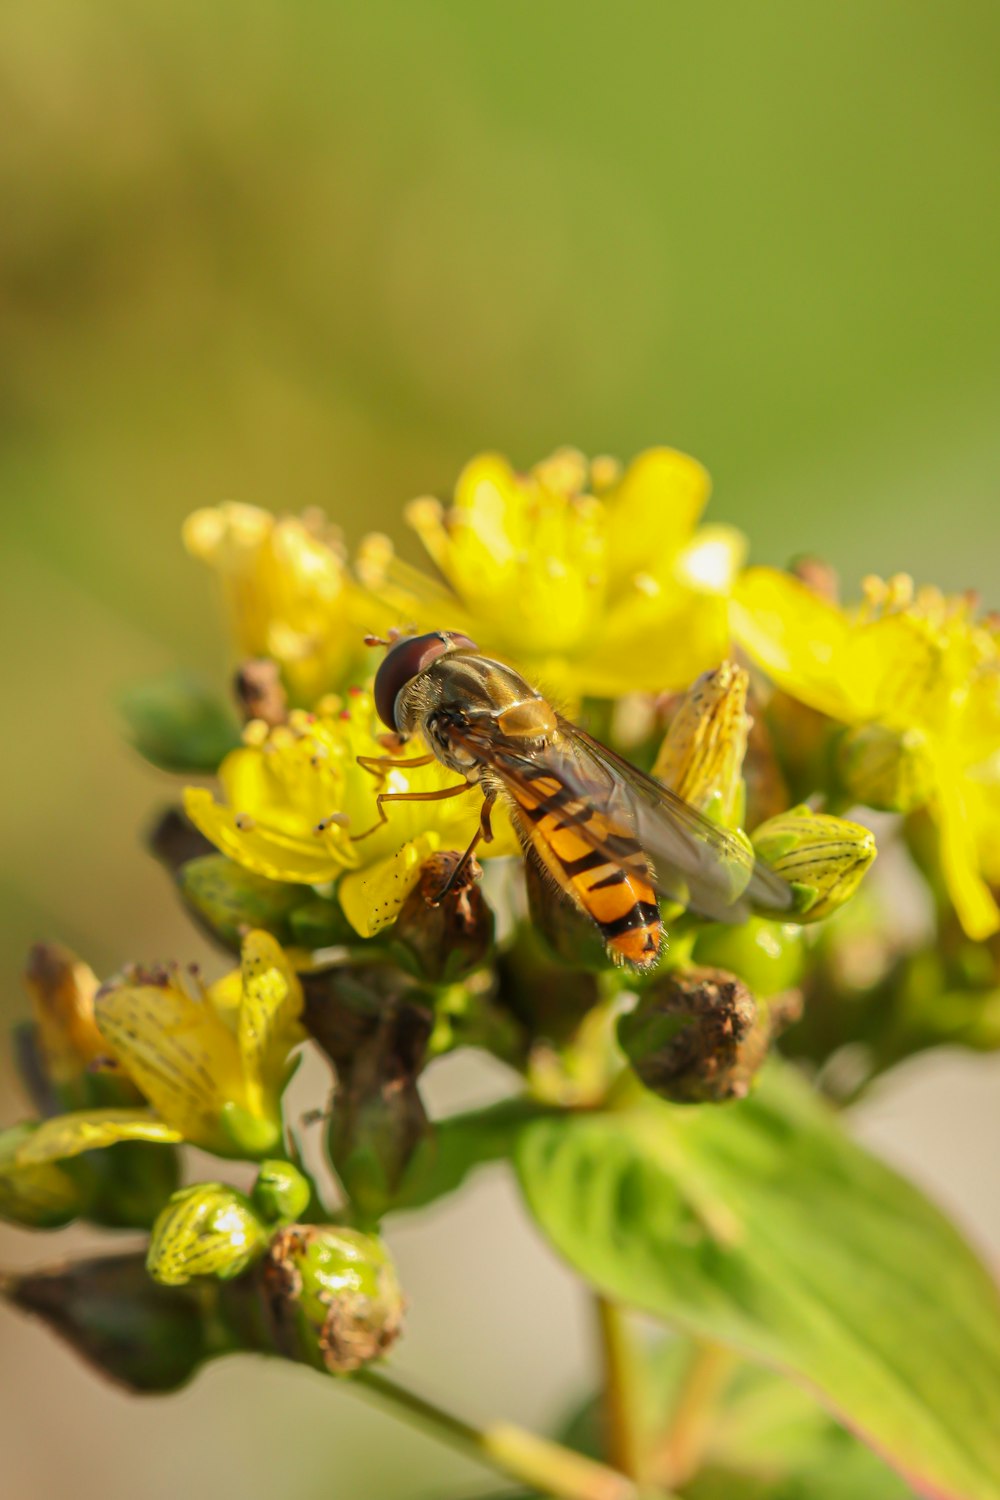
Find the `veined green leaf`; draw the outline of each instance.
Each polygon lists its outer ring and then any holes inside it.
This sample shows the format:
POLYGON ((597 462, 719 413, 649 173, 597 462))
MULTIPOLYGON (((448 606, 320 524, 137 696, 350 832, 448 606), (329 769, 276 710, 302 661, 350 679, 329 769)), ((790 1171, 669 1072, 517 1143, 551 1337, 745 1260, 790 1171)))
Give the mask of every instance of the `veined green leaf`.
POLYGON ((997 1500, 1000 1495, 1000 1305, 992 1282, 953 1228, 917 1191, 850 1140, 837 1120, 788 1069, 774 1065, 752 1098, 728 1107, 675 1108, 651 1099, 626 1112, 542 1118, 523 1129, 516 1157, 530 1211, 563 1257, 606 1294, 652 1313, 693 1335, 715 1340, 801 1381, 901 1472, 920 1494, 957 1500, 997 1500))

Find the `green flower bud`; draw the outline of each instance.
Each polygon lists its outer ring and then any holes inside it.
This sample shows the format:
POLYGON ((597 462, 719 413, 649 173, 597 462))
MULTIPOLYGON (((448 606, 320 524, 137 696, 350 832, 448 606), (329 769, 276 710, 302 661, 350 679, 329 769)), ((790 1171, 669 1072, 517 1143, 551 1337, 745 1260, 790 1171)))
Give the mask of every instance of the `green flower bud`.
POLYGON ((392 930, 392 937, 412 959, 418 976, 434 983, 455 982, 483 963, 491 948, 494 931, 493 915, 486 903, 480 887, 481 867, 472 859, 463 868, 458 879, 442 896, 462 858, 458 851, 441 851, 431 855, 422 865, 417 883, 404 901, 392 930))
POLYGON ((781 924, 762 918, 752 918, 740 925, 713 924, 703 929, 696 938, 692 955, 696 964, 728 970, 739 975, 757 998, 766 998, 796 986, 802 977, 805 957, 802 932, 797 925, 781 924))
POLYGON ((243 1272, 267 1247, 267 1230, 244 1195, 220 1183, 200 1183, 181 1190, 173 1195, 154 1224, 146 1261, 147 1270, 154 1280, 165 1286, 180 1286, 197 1276, 208 1276, 227 1281, 243 1272))
POLYGON ((235 718, 204 683, 184 673, 175 672, 153 680, 135 684, 122 694, 120 705, 134 747, 152 764, 169 771, 212 774, 228 752, 239 747, 241 741, 235 718))
POLYGON ((190 860, 177 871, 176 879, 182 896, 211 934, 234 951, 239 951, 242 938, 248 929, 266 930, 282 944, 291 941, 290 917, 294 909, 308 899, 311 893, 304 887, 268 879, 245 868, 221 854, 213 854, 190 860))
POLYGON ((268 1223, 292 1222, 305 1213, 311 1198, 312 1192, 309 1182, 297 1168, 289 1162, 277 1160, 263 1162, 251 1194, 253 1206, 268 1223))
POLYGON ((0 1219, 25 1227, 51 1229, 67 1224, 80 1215, 86 1207, 87 1194, 71 1172, 56 1162, 18 1164, 19 1150, 31 1136, 35 1127, 26 1123, 0 1132, 0 1219))
POLYGON ((875 809, 906 814, 925 805, 931 794, 933 782, 932 769, 923 734, 916 730, 895 731, 874 723, 848 729, 840 739, 837 755, 837 771, 851 799, 875 809))
POLYGON ((743 818, 744 792, 741 771, 746 750, 750 720, 745 708, 749 681, 747 671, 726 661, 720 667, 699 677, 683 700, 672 721, 653 768, 653 775, 686 801, 725 826, 736 826, 743 818))
POLYGON ((273 1239, 264 1264, 264 1285, 275 1327, 276 1344, 290 1357, 334 1373, 348 1373, 384 1355, 400 1336, 404 1304, 395 1269, 384 1245, 377 1238, 349 1228, 297 1224, 277 1232, 273 1239))
POLYGON ((795 899, 792 920, 803 923, 819 920, 843 905, 855 892, 863 876, 875 859, 877 851, 873 832, 859 825, 827 814, 817 813, 804 805, 766 821, 755 830, 752 839, 757 858, 791 884, 795 899))
POLYGON ((292 945, 309 951, 341 944, 353 944, 357 942, 357 935, 345 917, 337 901, 315 896, 293 909, 289 918, 290 940, 292 945))

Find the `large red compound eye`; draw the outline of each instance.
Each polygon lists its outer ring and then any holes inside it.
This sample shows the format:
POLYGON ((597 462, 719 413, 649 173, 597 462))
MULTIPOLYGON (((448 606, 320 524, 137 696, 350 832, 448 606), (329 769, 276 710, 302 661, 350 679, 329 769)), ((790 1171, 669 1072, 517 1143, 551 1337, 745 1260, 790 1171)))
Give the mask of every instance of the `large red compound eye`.
POLYGON ((415 677, 425 670, 439 657, 451 651, 462 650, 478 651, 478 647, 467 636, 454 632, 434 632, 418 636, 403 638, 390 648, 377 671, 374 682, 374 697, 376 709, 382 721, 391 731, 398 728, 395 718, 395 704, 402 689, 415 677))

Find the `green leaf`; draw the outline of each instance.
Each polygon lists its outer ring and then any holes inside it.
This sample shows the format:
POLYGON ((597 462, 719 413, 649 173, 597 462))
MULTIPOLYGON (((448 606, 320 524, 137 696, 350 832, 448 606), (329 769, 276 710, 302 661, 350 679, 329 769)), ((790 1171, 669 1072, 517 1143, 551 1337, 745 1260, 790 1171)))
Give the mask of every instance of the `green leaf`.
POLYGON ((241 744, 239 730, 235 717, 211 689, 197 678, 180 671, 130 686, 121 693, 119 702, 132 744, 146 759, 159 768, 180 773, 213 774, 228 752, 241 744))
POLYGON ((549 1112, 546 1107, 528 1099, 515 1097, 482 1109, 453 1116, 435 1124, 431 1134, 420 1144, 411 1161, 399 1191, 392 1204, 391 1211, 421 1208, 457 1190, 473 1170, 481 1165, 511 1158, 521 1128, 549 1112))
POLYGON ((650 1099, 626 1112, 553 1117, 533 1122, 521 1132, 516 1161, 529 1209, 555 1246, 576 1270, 609 1295, 801 1380, 926 1496, 984 1500, 1000 1498, 1000 1308, 994 1286, 953 1228, 918 1192, 848 1139, 836 1119, 789 1069, 774 1065, 753 1097, 735 1105, 677 1109, 650 1099))
MULTIPOLYGON (((774 1372, 736 1360, 713 1404, 701 1462, 696 1476, 675 1490, 687 1500, 831 1500, 904 1500, 913 1493, 887 1465, 830 1417, 809 1393, 774 1372)), ((686 1339, 670 1338, 660 1343, 645 1360, 643 1418, 653 1455, 676 1407, 693 1358, 698 1358, 698 1348, 686 1339)), ((601 1401, 594 1397, 576 1412, 558 1434, 558 1440, 592 1457, 603 1459, 601 1401)))

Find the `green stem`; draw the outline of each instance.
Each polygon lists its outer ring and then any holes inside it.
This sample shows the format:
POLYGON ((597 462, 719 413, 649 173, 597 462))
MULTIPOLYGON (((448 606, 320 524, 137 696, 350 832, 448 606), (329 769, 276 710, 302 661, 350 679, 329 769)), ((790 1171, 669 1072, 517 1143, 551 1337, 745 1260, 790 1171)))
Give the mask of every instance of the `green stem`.
POLYGON ((726 1347, 699 1339, 693 1343, 691 1358, 677 1397, 667 1428, 651 1466, 651 1471, 655 1478, 676 1487, 685 1483, 698 1472, 714 1422, 716 1402, 730 1376, 735 1357, 726 1347))
POLYGON ((350 1377, 350 1385, 376 1397, 401 1417, 505 1476, 557 1500, 641 1500, 640 1491, 627 1476, 509 1423, 494 1423, 479 1429, 401 1386, 382 1373, 367 1368, 350 1377))
POLYGON ((641 1476, 643 1459, 642 1422, 644 1409, 642 1397, 642 1371, 632 1332, 622 1309, 600 1294, 595 1294, 594 1301, 603 1366, 603 1415, 607 1456, 614 1467, 634 1480, 641 1476))

